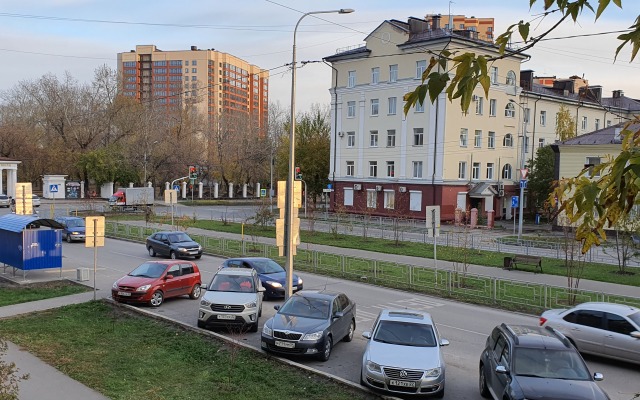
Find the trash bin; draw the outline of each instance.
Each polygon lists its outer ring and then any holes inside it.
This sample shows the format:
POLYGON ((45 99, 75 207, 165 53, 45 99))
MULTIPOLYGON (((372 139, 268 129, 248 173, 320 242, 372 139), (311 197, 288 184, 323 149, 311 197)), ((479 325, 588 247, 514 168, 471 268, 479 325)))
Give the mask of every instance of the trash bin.
POLYGON ((537 213, 535 216, 535 224, 538 225, 540 224, 541 215, 537 213))
POLYGON ((512 259, 511 257, 504 257, 503 262, 503 268, 506 269, 511 269, 511 265, 512 259))
POLYGON ((88 281, 89 279, 89 269, 87 268, 77 268, 77 281, 88 281))

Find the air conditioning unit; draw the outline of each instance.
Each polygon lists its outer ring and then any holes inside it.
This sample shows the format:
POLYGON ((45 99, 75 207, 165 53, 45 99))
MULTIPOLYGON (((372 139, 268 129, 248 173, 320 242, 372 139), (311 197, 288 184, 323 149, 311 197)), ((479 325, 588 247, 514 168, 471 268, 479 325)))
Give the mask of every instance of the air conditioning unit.
POLYGON ((399 187, 399 192, 401 193, 405 193, 407 191, 406 187, 399 187))
POLYGON ((503 192, 504 190, 504 182, 498 182, 498 191, 502 190, 503 192))
POLYGON ((343 131, 339 131, 341 132, 338 132, 338 136, 342 138, 344 136, 344 132, 343 131))
POLYGON ((472 97, 472 101, 478 101, 479 97, 477 95, 473 95, 472 97))
POLYGON ((77 268, 77 281, 89 281, 90 277, 89 276, 89 269, 87 268, 77 268))
POLYGON ((356 191, 362 190, 362 185, 360 184, 354 184, 353 189, 356 191))
POLYGON ((504 189, 499 189, 498 192, 498 196, 500 197, 504 197, 504 189))
POLYGON ((383 190, 382 186, 380 185, 376 185, 375 189, 379 192, 383 190))

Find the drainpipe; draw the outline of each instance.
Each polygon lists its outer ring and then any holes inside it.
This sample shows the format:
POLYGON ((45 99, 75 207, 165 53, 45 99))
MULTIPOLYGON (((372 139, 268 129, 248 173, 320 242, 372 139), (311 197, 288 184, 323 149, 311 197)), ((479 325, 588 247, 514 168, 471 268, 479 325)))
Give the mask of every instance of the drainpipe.
POLYGON ((336 75, 335 79, 334 90, 334 131, 333 140, 334 144, 333 149, 333 162, 332 181, 332 185, 333 193, 328 194, 330 195, 333 194, 332 199, 331 206, 335 211, 335 207, 337 190, 335 183, 336 164, 337 160, 336 159, 338 134, 337 125, 337 102, 338 98, 337 96, 338 74, 338 70, 330 64, 323 60, 322 60, 324 64, 330 67, 334 70, 336 75))
POLYGON ((540 99, 541 101, 541 96, 538 96, 538 99, 534 101, 534 105, 533 120, 534 118, 533 127, 532 137, 531 152, 531 160, 533 160, 535 156, 535 145, 536 127, 537 117, 536 119, 537 111, 537 103, 540 99))

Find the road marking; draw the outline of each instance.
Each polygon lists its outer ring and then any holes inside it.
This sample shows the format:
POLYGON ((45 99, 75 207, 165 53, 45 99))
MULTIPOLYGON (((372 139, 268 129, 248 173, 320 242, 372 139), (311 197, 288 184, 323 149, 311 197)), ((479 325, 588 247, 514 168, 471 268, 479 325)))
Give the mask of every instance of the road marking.
POLYGON ((397 309, 401 310, 404 309, 427 310, 436 307, 444 306, 444 303, 441 303, 434 300, 414 297, 415 298, 409 298, 397 300, 390 302, 363 307, 365 306, 358 307, 356 321, 361 323, 373 320, 377 317, 379 310, 390 309, 397 309), (365 311, 369 309, 376 309, 375 312, 365 311))
POLYGON ((439 323, 436 325, 439 327, 445 327, 461 331, 478 335, 485 337, 487 337, 488 336, 486 332, 483 332, 483 333, 465 329, 457 327, 439 323))

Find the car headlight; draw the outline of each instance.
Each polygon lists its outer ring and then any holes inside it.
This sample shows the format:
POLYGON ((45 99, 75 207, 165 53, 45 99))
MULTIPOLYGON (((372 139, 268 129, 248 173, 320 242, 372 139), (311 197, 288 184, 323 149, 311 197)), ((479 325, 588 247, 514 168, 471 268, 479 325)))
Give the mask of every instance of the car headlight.
POLYGON ((179 247, 177 250, 181 252, 183 252, 187 251, 187 249, 183 247, 179 247))
POLYGON ((209 307, 212 303, 204 299, 202 299, 200 303, 200 305, 207 307, 209 307))
POLYGON ((436 377, 440 375, 441 373, 441 368, 434 368, 426 371, 424 376, 427 377, 436 377))
POLYGON ((271 337, 272 335, 272 329, 267 326, 267 324, 264 324, 262 332, 263 335, 271 337))
POLYGON ((303 283, 303 282, 302 278, 298 278, 297 286, 298 285, 302 285, 303 283))
POLYGON ((198 245, 198 251, 202 250, 202 246, 200 245, 198 245))
POLYGON ((115 281, 112 286, 113 289, 117 289, 119 288, 118 285, 118 281, 115 281))
POLYGON ((76 235, 80 233, 76 231, 72 231, 71 233, 72 235, 76 235))
POLYGON ((274 281, 266 281, 267 284, 275 288, 280 288, 283 286, 279 283, 274 281))
POLYGON ((139 292, 146 292, 151 286, 149 283, 148 285, 144 285, 137 288, 136 291, 139 292))
POLYGON ((304 335, 303 340, 316 341, 320 340, 323 336, 324 331, 320 331, 316 332, 307 334, 304 335))
POLYGON ((380 365, 370 360, 366 362, 366 368, 371 371, 374 372, 380 373, 382 372, 381 367, 380 365))
POLYGON ((247 308, 255 308, 257 307, 257 303, 255 301, 251 301, 253 302, 246 303, 244 306, 247 308))

